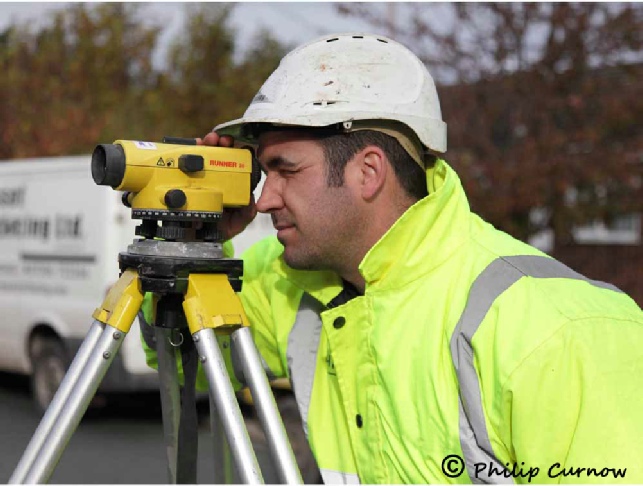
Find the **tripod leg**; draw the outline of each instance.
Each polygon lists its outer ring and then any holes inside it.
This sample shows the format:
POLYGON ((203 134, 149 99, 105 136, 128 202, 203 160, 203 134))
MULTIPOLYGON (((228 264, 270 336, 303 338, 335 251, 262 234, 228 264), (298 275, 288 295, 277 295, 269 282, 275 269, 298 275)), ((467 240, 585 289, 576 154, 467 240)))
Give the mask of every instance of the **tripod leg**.
POLYGON ((246 429, 244 419, 232 387, 221 352, 213 329, 204 329, 196 332, 193 336, 209 385, 210 399, 214 401, 219 412, 233 455, 241 481, 246 484, 263 484, 263 478, 246 429))
POLYGON ((264 481, 237 401, 213 327, 222 328, 228 332, 247 322, 240 300, 233 291, 226 274, 189 274, 188 287, 183 303, 184 312, 208 381, 210 398, 215 404, 225 431, 240 481, 244 483, 256 484, 264 481))
POLYGON ((27 473, 32 466, 35 459, 40 452, 46 439, 62 411, 65 403, 71 394, 78 381, 79 376, 87 364, 92 351, 96 345, 104 328, 102 323, 95 320, 89 330, 56 393, 51 403, 47 409, 14 472, 9 480, 9 484, 18 484, 23 482, 27 473))
POLYGON ((177 484, 178 441, 181 406, 175 348, 170 343, 172 329, 154 327, 157 346, 158 366, 164 433, 168 463, 168 484, 177 484))
POLYGON ((47 411, 43 425, 34 441, 33 451, 21 461, 22 466, 14 474, 16 482, 29 483, 45 482, 49 479, 67 444, 82 417, 130 327, 142 302, 142 295, 138 289, 138 277, 135 271, 128 269, 111 289, 102 305, 94 313, 95 321, 73 364, 64 381, 68 380, 57 399, 54 407, 47 411))
POLYGON ((25 478, 24 483, 40 483, 48 481, 56 466, 67 444, 78 425, 114 357, 122 343, 123 334, 108 325, 101 335, 93 351, 79 377, 75 388, 71 392, 63 408, 43 445, 39 454, 25 478))
POLYGON ((274 460, 281 484, 304 484, 301 475, 272 392, 249 328, 245 327, 239 329, 232 334, 232 341, 238 354, 242 365, 244 378, 251 391, 260 421, 265 432, 269 447, 274 460))
POLYGON ((214 400, 210 397, 210 411, 211 433, 213 442, 214 470, 214 484, 231 484, 235 483, 234 472, 230 448, 227 441, 220 414, 217 409, 214 400))

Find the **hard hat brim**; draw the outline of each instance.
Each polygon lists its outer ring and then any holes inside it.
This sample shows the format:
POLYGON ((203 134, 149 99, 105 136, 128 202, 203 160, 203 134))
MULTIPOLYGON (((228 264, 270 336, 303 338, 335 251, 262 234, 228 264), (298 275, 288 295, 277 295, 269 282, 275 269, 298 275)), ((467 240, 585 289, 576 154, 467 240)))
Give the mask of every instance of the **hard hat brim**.
MULTIPOLYGON (((252 133, 244 128, 251 124, 265 124, 279 126, 308 127, 323 127, 363 120, 375 121, 379 120, 386 121, 391 119, 387 114, 367 112, 351 112, 351 118, 346 118, 345 113, 320 113, 316 115, 294 116, 279 118, 272 116, 261 117, 257 116, 240 118, 215 126, 213 131, 219 134, 232 136, 236 141, 255 145, 257 141, 252 137, 252 133)), ((444 153, 446 149, 446 123, 441 120, 431 119, 427 124, 427 119, 414 116, 396 114, 396 120, 406 125, 416 133, 421 143, 432 152, 444 153)))

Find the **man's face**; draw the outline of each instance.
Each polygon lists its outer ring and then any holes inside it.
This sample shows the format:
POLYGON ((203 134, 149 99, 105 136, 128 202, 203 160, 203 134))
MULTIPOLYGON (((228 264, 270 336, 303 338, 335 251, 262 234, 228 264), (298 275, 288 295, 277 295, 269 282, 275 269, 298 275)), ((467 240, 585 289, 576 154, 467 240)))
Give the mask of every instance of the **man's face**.
POLYGON ((277 233, 277 237, 284 247, 284 259, 289 266, 298 269, 325 269, 338 270, 344 264, 352 242, 357 236, 361 224, 350 177, 346 177, 343 187, 328 187, 327 182, 325 157, 322 147, 315 140, 300 133, 279 131, 263 133, 259 139, 258 157, 266 176, 261 196, 257 202, 258 211, 270 214, 277 233))

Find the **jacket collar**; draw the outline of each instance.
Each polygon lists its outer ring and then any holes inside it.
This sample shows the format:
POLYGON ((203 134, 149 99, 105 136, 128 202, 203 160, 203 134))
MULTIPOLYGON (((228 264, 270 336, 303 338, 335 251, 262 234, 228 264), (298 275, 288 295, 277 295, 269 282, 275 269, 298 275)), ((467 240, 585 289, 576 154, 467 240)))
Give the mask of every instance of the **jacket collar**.
POLYGON ((366 282, 368 292, 369 286, 374 290, 401 286, 414 280, 436 268, 449 258, 469 237, 469 222, 470 208, 459 178, 453 169, 443 160, 438 160, 432 169, 427 169, 427 184, 429 195, 416 203, 406 211, 368 252, 361 263, 359 269, 366 282))
MULTIPOLYGON (((427 170, 427 184, 429 195, 416 203, 405 212, 369 251, 360 264, 359 269, 366 282, 366 292, 399 287, 414 280, 436 268, 451 256, 466 240, 469 234, 468 218, 470 209, 460 181, 454 170, 443 160, 438 160, 433 168, 427 170)), ((305 271, 291 269, 280 257, 277 261, 274 270, 323 303, 326 304, 336 297, 343 288, 341 279, 331 271, 305 271)))

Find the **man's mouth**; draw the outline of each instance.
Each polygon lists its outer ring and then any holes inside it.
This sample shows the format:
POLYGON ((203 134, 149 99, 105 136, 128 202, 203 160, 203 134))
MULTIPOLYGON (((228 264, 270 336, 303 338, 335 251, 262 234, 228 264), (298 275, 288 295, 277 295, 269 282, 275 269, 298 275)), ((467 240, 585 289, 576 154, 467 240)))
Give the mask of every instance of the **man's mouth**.
POLYGON ((279 223, 278 224, 274 224, 274 228, 278 231, 279 231, 294 227, 294 225, 293 224, 279 223))
POLYGON ((278 222, 273 224, 274 227, 277 231, 277 237, 284 245, 284 238, 289 232, 295 228, 295 225, 293 224, 282 222, 278 222))

